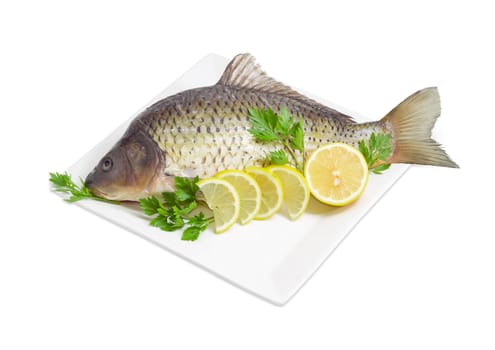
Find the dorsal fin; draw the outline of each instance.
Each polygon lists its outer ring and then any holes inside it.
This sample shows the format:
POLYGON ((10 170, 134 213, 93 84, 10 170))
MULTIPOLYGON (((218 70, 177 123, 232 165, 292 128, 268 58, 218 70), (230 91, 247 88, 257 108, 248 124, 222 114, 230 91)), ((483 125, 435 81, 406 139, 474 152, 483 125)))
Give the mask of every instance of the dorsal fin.
POLYGON ((302 98, 300 97, 306 98, 305 97, 283 84, 270 77, 264 72, 251 54, 246 53, 242 54, 236 55, 228 65, 218 83, 223 85, 253 90, 287 95, 302 98))
POLYGON ((351 122, 352 118, 346 115, 342 114, 303 95, 267 75, 256 62, 255 57, 248 53, 236 55, 228 65, 217 84, 238 88, 282 95, 311 105, 323 111, 331 114, 338 119, 342 121, 347 121, 351 122))

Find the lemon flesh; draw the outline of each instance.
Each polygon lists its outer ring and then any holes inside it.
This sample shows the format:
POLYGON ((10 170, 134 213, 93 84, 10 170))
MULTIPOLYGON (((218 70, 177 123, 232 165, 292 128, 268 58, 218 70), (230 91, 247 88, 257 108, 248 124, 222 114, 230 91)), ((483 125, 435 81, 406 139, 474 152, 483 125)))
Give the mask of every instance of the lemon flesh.
POLYGON ((305 211, 308 205, 310 197, 310 191, 307 183, 303 175, 296 169, 292 167, 284 165, 281 166, 277 165, 269 166, 269 170, 273 172, 281 181, 283 189, 283 202, 288 212, 290 220, 295 220, 301 216, 305 211))
POLYGON ((272 172, 265 168, 250 166, 245 169, 255 180, 259 185, 261 192, 261 201, 259 210, 253 219, 262 220, 270 218, 279 210, 283 202, 283 191, 281 182, 272 172))
POLYGON ((259 210, 261 203, 261 189, 253 177, 247 173, 239 170, 226 170, 218 173, 216 177, 227 181, 234 187, 239 196, 240 202, 240 209, 239 222, 243 225, 248 223, 255 217, 259 210))
POLYGON ((228 182, 224 180, 216 178, 208 178, 199 181, 197 185, 202 193, 208 206, 213 212, 216 227, 215 232, 220 233, 224 232, 234 225, 238 219, 240 214, 240 201, 239 196, 234 187, 228 182))

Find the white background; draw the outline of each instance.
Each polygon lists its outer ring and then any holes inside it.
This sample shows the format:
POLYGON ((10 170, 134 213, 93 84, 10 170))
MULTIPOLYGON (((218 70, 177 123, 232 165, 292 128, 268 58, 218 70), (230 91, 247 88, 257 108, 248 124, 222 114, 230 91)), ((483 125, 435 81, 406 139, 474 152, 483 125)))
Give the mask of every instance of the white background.
POLYGON ((495 69, 493 12, 487 2, 379 1, 345 1, 345 5, 310 1, 275 4, 264 1, 140 2, 134 6, 123 2, 11 1, 0 4, 0 86, 2 207, 0 237, 0 349, 264 349, 495 349, 495 232, 493 223, 494 175, 493 156, 495 69), (289 304, 281 308, 262 301, 135 236, 76 207, 68 205, 48 191, 48 172, 65 170, 183 72, 211 51, 229 57, 241 52, 252 52, 270 75, 371 118, 380 118, 410 93, 427 86, 439 86, 443 110, 433 134, 462 169, 413 167, 364 219, 289 304))

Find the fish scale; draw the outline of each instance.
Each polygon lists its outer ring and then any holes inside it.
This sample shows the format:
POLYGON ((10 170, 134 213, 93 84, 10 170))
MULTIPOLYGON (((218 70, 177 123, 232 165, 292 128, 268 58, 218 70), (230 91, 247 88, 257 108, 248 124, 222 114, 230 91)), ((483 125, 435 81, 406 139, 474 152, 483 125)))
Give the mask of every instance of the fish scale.
POLYGON ((263 144, 256 141, 248 132, 250 127, 249 108, 270 108, 277 112, 283 107, 287 107, 291 114, 303 120, 306 147, 309 152, 324 142, 347 142, 357 146, 356 128, 354 122, 345 125, 325 114, 319 108, 300 101, 291 101, 286 97, 270 93, 259 94, 255 91, 244 91, 226 86, 215 86, 189 90, 173 97, 158 102, 140 117, 140 123, 165 154, 166 164, 163 170, 165 174, 175 176, 184 176, 184 169, 195 169, 199 177, 211 176, 221 170, 232 168, 242 168, 252 165, 264 165, 268 154, 279 147, 272 144, 263 144))

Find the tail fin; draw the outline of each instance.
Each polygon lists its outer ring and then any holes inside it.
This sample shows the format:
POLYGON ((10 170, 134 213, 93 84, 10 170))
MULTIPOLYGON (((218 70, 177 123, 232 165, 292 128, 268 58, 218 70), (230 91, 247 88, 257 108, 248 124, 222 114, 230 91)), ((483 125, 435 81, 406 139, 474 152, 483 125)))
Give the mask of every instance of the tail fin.
POLYGON ((457 164, 453 162, 439 144, 431 138, 431 131, 437 119, 440 115, 440 98, 436 87, 431 87, 418 91, 407 98, 385 116, 381 121, 387 125, 391 125, 394 132, 395 145, 394 152, 390 160, 391 163, 407 163, 440 166, 458 168, 457 164))

